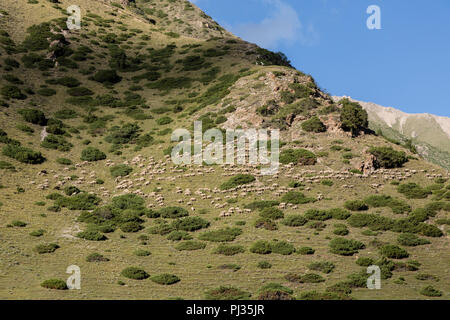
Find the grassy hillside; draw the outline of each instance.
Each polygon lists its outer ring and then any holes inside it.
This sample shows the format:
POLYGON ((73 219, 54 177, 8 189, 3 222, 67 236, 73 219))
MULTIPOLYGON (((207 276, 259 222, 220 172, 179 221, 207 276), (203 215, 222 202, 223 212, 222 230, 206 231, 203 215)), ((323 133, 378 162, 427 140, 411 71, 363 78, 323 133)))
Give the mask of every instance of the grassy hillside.
POLYGON ((231 298, 272 299, 448 299, 450 287, 448 238, 450 202, 450 183, 446 171, 417 157, 409 150, 372 133, 361 107, 346 100, 335 102, 318 88, 312 77, 292 68, 286 58, 243 41, 228 33, 188 1, 169 0, 126 2, 78 0, 82 13, 82 30, 66 30, 66 9, 72 1, 8 0, 0 2, 0 271, 0 299, 208 299, 231 298), (191 165, 175 166, 170 159, 171 133, 176 128, 192 129, 194 119, 203 121, 203 128, 277 128, 281 130, 281 167, 277 176, 261 176, 259 166, 191 165), (366 266, 378 264, 382 271, 382 290, 366 289, 366 266), (66 270, 72 264, 81 268, 81 290, 65 290, 66 270))

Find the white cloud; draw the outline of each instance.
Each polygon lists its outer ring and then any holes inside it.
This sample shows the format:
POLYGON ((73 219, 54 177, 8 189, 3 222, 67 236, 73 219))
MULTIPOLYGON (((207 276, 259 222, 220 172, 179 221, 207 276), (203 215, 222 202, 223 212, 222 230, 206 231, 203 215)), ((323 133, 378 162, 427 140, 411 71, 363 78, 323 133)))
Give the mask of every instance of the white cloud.
POLYGON ((301 22, 297 12, 292 7, 281 0, 262 0, 272 8, 272 14, 258 23, 247 23, 235 25, 230 27, 232 32, 247 41, 255 43, 264 48, 273 49, 283 42, 292 45, 298 42, 302 45, 307 46, 317 45, 319 39, 319 35, 312 24, 308 24, 305 28, 301 22))

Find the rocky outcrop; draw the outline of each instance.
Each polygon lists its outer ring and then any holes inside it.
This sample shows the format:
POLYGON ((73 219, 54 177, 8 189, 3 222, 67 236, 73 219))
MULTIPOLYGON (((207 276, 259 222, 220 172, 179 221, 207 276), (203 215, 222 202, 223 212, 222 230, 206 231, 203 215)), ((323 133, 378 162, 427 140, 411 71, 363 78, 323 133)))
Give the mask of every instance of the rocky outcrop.
POLYGON ((357 161, 353 163, 355 169, 359 170, 365 174, 370 174, 374 172, 375 170, 379 168, 379 165, 377 159, 373 154, 369 153, 367 149, 365 151, 364 149, 362 156, 361 155, 362 160, 357 160, 357 161))

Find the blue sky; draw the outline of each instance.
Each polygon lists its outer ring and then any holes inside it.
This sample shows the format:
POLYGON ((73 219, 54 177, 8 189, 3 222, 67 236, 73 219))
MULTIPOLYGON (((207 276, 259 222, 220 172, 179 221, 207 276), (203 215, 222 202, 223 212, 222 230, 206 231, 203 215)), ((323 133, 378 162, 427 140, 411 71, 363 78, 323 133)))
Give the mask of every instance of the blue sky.
POLYGON ((450 1, 445 0, 285 0, 196 0, 193 2, 224 27, 243 39, 274 51, 282 51, 287 55, 296 68, 313 76, 319 85, 333 95, 347 95, 359 100, 373 102, 381 105, 394 107, 410 113, 430 113, 450 117, 450 1), (366 12, 369 5, 378 5, 381 10, 381 30, 369 30, 365 24, 369 16, 366 12))

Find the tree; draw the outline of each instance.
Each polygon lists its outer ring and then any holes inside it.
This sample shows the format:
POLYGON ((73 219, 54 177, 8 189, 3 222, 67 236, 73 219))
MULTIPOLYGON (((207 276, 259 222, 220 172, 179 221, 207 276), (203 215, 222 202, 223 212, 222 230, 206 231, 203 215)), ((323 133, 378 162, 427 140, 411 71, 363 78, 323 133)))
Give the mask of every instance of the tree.
POLYGON ((341 111, 340 120, 342 129, 346 131, 351 131, 354 136, 358 134, 359 132, 368 128, 368 114, 358 103, 352 102, 347 99, 344 99, 339 102, 343 105, 341 111))

